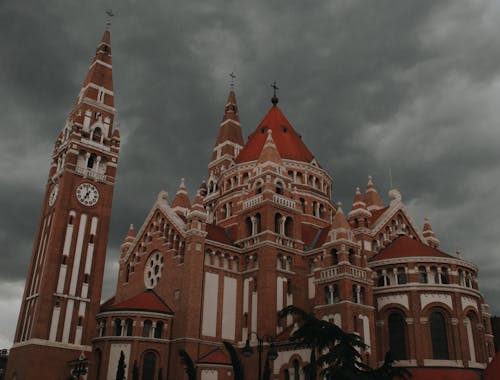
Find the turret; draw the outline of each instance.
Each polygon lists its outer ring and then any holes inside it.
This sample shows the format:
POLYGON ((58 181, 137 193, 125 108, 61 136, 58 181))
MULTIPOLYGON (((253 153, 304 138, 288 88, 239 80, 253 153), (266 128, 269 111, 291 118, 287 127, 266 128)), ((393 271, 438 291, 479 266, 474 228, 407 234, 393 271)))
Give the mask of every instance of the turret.
POLYGON ((356 187, 355 195, 353 200, 351 213, 349 211, 348 217, 350 224, 353 228, 364 227, 368 228, 368 220, 372 215, 370 211, 369 211, 361 193, 359 187, 356 187))
POLYGON ((376 210, 381 208, 384 207, 383 203, 375 187, 371 176, 369 176, 367 185, 365 193, 364 201, 366 205, 368 210, 376 210))
POLYGON ((423 235, 425 243, 430 246, 434 248, 440 247, 439 246, 440 242, 439 241, 436 237, 428 218, 426 217, 424 221, 423 231, 423 235))

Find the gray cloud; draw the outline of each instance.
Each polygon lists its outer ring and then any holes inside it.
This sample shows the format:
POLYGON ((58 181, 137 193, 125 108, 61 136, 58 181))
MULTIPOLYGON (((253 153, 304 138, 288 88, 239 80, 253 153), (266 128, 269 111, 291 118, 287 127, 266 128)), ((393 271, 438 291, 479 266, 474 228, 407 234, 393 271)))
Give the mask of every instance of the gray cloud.
MULTIPOLYGON (((172 198, 181 177, 185 177, 192 195, 205 174, 227 93, 229 71, 237 72, 237 93, 244 133, 251 133, 270 106, 270 82, 277 80, 280 87, 280 106, 321 164, 335 176, 334 197, 349 208, 356 185, 365 186, 367 174, 373 174, 381 195, 389 189, 388 168, 418 224, 428 215, 444 249, 452 253, 458 248, 480 268, 480 284, 495 312, 500 314, 498 278, 500 240, 495 222, 500 218, 498 209, 500 168, 498 114, 500 99, 499 59, 500 55, 500 7, 497 2, 439 1, 323 1, 313 5, 298 1, 196 2, 180 5, 158 1, 108 1, 115 9, 112 34, 116 103, 123 141, 112 216, 104 297, 113 294, 119 246, 130 222, 140 226, 161 189, 168 189, 172 198)), ((103 4, 97 1, 67 2, 54 0, 21 2, 6 0, 0 7, 0 82, 1 125, 0 154, 0 243, 4 249, 0 259, 0 281, 8 282, 0 296, 0 304, 16 293, 19 299, 29 259, 53 143, 73 103, 104 26, 103 4)), ((0 323, 0 343, 11 338, 16 316, 0 323)))

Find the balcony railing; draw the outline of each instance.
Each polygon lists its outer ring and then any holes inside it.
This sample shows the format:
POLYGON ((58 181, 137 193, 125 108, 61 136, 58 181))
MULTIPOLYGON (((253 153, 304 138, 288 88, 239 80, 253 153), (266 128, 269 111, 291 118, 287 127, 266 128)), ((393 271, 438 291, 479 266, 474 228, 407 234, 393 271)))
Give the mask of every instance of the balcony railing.
POLYGON ((255 196, 244 201, 243 204, 243 208, 244 210, 250 208, 251 208, 263 202, 263 195, 261 194, 259 194, 255 196))
POLYGON ((276 194, 274 194, 273 197, 273 202, 277 204, 294 210, 295 208, 295 201, 286 197, 276 194))
POLYGON ((96 171, 88 168, 80 167, 76 166, 76 173, 81 175, 86 178, 90 178, 99 181, 103 182, 106 181, 106 175, 104 174, 99 173, 96 171))

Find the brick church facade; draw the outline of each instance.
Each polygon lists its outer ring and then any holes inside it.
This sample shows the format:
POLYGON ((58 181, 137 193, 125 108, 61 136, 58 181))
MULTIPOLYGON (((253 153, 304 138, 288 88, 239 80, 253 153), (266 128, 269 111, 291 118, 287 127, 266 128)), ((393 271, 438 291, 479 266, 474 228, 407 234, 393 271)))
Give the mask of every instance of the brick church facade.
MULTIPOLYGON (((114 123, 114 110, 110 33, 105 31, 76 102, 56 142, 52 158, 43 205, 6 378, 10 380, 38 379, 67 380, 79 364, 78 358, 85 358, 85 379, 115 379, 121 355, 124 359, 126 379, 186 379, 178 351, 183 348, 193 358, 200 380, 233 379, 229 356, 220 343, 225 340, 240 348, 248 341, 255 350, 261 337, 266 353, 272 343, 279 354, 271 363, 272 379, 305 379, 302 369, 309 357, 307 348, 295 349, 288 339, 295 327, 293 319, 278 321, 277 312, 292 303, 361 337, 369 347, 361 353, 367 364, 377 367, 390 349, 401 364, 430 380, 442 370, 464 380, 484 368, 494 355, 489 309, 478 287, 477 267, 459 256, 442 252, 428 219, 421 229, 409 216, 399 191, 392 188, 385 203, 370 177, 364 191, 356 188, 350 210, 332 201, 334 180, 311 153, 279 107, 276 95, 261 122, 244 143, 235 92, 231 86, 208 169, 207 181, 202 182, 193 200, 189 198, 183 179, 173 197, 162 191, 137 232, 131 227, 122 244, 115 296, 101 304, 101 292, 113 191, 120 148, 120 135, 114 123)), ((258 370, 257 354, 242 360, 247 372, 258 370)))

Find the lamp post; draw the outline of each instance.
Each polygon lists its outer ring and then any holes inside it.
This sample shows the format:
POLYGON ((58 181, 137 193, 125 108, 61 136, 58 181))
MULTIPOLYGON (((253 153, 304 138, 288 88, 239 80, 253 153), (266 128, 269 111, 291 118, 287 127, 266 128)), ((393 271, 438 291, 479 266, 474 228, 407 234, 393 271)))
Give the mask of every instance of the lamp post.
POLYGON ((258 347, 257 345, 258 353, 258 380, 262 380, 262 355, 264 347, 264 342, 270 342, 269 350, 265 361, 270 360, 274 361, 278 357, 278 353, 275 346, 273 342, 273 338, 266 335, 262 337, 259 337, 256 332, 251 332, 248 337, 246 341, 245 347, 241 351, 244 357, 248 357, 252 356, 254 351, 250 344, 250 338, 254 334, 258 341, 258 347))
POLYGON ((80 378, 83 374, 83 376, 87 374, 87 366, 88 362, 85 356, 82 352, 75 366, 71 372, 72 377, 78 379, 76 380, 80 380, 80 378))

